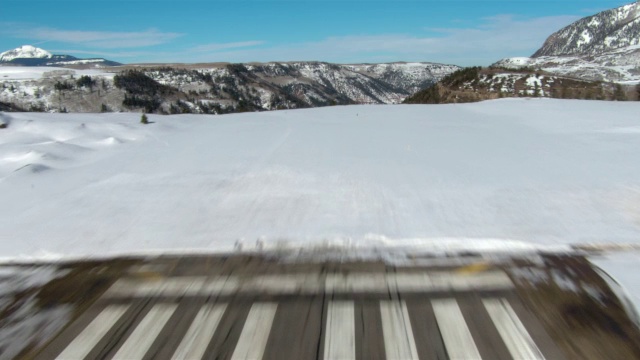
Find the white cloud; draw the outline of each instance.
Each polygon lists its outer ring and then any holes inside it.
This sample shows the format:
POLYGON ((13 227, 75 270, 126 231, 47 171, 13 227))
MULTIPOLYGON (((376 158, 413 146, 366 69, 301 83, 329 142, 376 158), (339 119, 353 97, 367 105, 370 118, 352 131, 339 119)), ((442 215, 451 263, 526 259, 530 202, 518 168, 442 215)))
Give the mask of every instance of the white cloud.
POLYGON ((237 42, 204 44, 180 50, 175 49, 164 49, 159 52, 144 52, 136 48, 167 43, 183 35, 151 29, 138 32, 110 32, 76 31, 39 27, 31 27, 25 24, 0 23, 0 35, 37 41, 53 41, 83 47, 83 51, 71 51, 59 53, 89 54, 115 58, 127 58, 135 62, 233 62, 314 60, 340 63, 357 62, 426 61, 464 65, 488 65, 505 57, 518 56, 528 56, 538 49, 550 34, 578 19, 578 16, 555 16, 524 19, 511 15, 501 15, 482 19, 477 26, 464 26, 456 21, 456 27, 440 28, 425 28, 423 34, 350 35, 331 37, 316 41, 282 44, 276 44, 255 40, 237 42))
POLYGON ((110 51, 93 51, 89 50, 69 49, 48 49, 48 51, 57 54, 67 54, 86 55, 103 57, 112 58, 121 58, 123 57, 128 58, 141 57, 145 56, 156 55, 160 53, 148 52, 110 51))
POLYGON ((510 15, 501 15, 484 19, 479 26, 464 28, 428 28, 430 36, 421 36, 401 34, 375 35, 360 35, 332 37, 319 41, 275 46, 256 49, 235 49, 226 48, 212 49, 209 53, 196 55, 190 61, 277 61, 300 60, 317 60, 333 62, 371 62, 404 60, 409 61, 429 61, 451 63, 462 65, 488 65, 504 57, 517 56, 529 56, 538 48, 551 33, 579 19, 575 16, 557 16, 526 19, 519 19, 510 15))
POLYGON ((230 49, 241 48, 252 47, 264 44, 264 41, 243 41, 245 42, 222 43, 214 43, 197 46, 189 50, 193 52, 213 52, 230 49))
POLYGON ((110 49, 143 47, 157 45, 166 43, 183 35, 182 34, 169 32, 162 32, 156 29, 149 29, 145 31, 133 32, 111 32, 89 31, 67 30, 43 27, 37 27, 21 26, 2 31, 2 33, 15 38, 27 39, 41 41, 54 41, 62 43, 74 44, 89 47, 110 49))

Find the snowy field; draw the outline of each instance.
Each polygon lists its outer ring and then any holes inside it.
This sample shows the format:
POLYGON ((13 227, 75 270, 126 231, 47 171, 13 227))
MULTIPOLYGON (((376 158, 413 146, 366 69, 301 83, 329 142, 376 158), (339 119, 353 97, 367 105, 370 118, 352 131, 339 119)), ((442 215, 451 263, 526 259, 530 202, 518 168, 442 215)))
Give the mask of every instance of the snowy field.
MULTIPOLYGON (((63 256, 99 256, 161 251, 227 251, 239 240, 249 249, 258 241, 270 245, 348 244, 354 246, 412 245, 439 248, 525 248, 583 243, 640 243, 640 103, 630 103, 536 99, 506 99, 472 104, 411 106, 354 106, 216 116, 190 115, 149 117, 153 125, 139 125, 139 114, 68 114, 10 113, 0 114, 9 127, 0 131, 0 255, 5 259, 49 258, 63 256)), ((627 253, 622 260, 600 259, 608 271, 628 273, 634 265, 640 274, 640 255, 627 253)))
POLYGON ((44 77, 50 77, 62 74, 72 74, 76 76, 80 76, 84 75, 91 76, 100 76, 108 78, 113 78, 116 74, 113 72, 107 72, 98 69, 76 70, 58 67, 40 67, 18 66, 0 66, 0 80, 38 80, 44 77))

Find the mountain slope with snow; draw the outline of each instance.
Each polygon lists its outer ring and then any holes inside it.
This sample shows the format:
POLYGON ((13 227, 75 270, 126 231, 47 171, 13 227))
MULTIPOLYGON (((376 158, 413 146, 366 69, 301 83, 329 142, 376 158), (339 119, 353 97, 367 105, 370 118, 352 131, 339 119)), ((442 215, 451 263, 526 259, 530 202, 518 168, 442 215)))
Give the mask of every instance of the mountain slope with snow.
POLYGON ((579 20, 552 34, 538 50, 529 58, 520 57, 503 59, 493 64, 493 67, 519 68, 526 67, 542 70, 560 75, 576 77, 587 80, 610 81, 623 83, 628 82, 635 83, 640 82, 640 3, 635 3, 602 12, 579 20))
POLYGON ((581 19, 549 36, 541 48, 531 56, 535 58, 543 56, 596 55, 623 48, 640 45, 640 3, 633 3, 618 8, 612 9, 581 19))
POLYGON ((503 59, 491 65, 491 67, 513 69, 529 68, 534 71, 539 70, 545 71, 556 75, 567 76, 590 81, 601 81, 634 84, 640 83, 640 50, 632 48, 624 48, 594 56, 580 56, 576 55, 566 56, 544 56, 533 58, 509 58, 503 59))
POLYGON ((0 65, 6 64, 24 66, 75 66, 94 67, 117 66, 122 64, 101 58, 81 59, 68 55, 54 55, 47 51, 30 45, 25 45, 18 48, 4 52, 0 54, 0 65))
POLYGON ((394 87, 403 89, 410 94, 430 86, 441 79, 445 76, 459 69, 459 66, 453 65, 430 63, 408 63, 400 62, 398 63, 374 64, 363 64, 341 65, 346 69, 372 77, 383 81, 394 86, 394 87))
POLYGON ((230 112, 267 110, 323 106, 329 105, 398 103, 419 89, 433 84, 460 67, 453 65, 426 63, 399 63, 356 65, 346 65, 317 62, 291 62, 287 63, 216 64, 209 65, 143 66, 134 66, 98 71, 27 67, 0 66, 0 101, 19 108, 43 111, 95 112, 104 111, 139 111, 173 113, 203 113, 218 114, 230 112), (90 86, 80 86, 77 81, 83 76, 90 76, 93 82, 90 86), (156 94, 155 89, 161 87, 168 90, 162 95, 156 94), (119 75, 125 81, 115 82, 114 78, 119 75), (120 87, 124 83, 132 85, 126 89, 120 87))
POLYGON ((45 50, 28 45, 25 45, 18 48, 4 52, 0 53, 0 62, 9 62, 16 59, 50 59, 53 55, 45 50))

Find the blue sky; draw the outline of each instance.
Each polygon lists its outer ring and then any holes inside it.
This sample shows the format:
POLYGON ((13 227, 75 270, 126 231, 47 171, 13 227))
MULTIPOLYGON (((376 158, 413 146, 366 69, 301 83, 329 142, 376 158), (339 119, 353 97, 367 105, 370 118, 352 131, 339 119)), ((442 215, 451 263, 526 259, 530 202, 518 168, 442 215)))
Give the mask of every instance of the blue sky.
POLYGON ((0 15, 0 52, 27 44, 37 46, 58 54, 68 54, 80 57, 102 57, 126 63, 149 62, 231 62, 315 60, 342 63, 408 61, 428 61, 463 65, 488 65, 504 57, 531 55, 551 33, 582 17, 632 2, 607 0, 533 0, 424 0, 420 1, 400 0, 289 0, 283 1, 261 0, 246 1, 238 0, 154 0, 41 0, 3 0, 0 15))

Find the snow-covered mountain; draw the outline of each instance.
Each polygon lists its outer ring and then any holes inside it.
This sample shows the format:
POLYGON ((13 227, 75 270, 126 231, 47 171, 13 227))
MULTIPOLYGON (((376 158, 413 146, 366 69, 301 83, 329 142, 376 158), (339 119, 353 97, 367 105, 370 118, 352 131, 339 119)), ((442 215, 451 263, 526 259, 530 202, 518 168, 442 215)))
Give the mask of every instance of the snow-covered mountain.
POLYGON ((632 46, 640 45, 640 3, 633 3, 618 8, 612 9, 581 19, 551 35, 545 42, 541 48, 531 56, 535 58, 543 56, 590 55, 594 56, 632 46))
POLYGON ((362 64, 342 65, 343 68, 383 81, 396 87, 404 89, 408 91, 412 94, 433 84, 434 80, 438 81, 447 75, 459 69, 459 66, 433 63, 415 63, 398 62, 394 63, 374 64, 362 64))
MULTIPOLYGON (((406 97, 421 89, 432 85, 448 74, 460 68, 454 65, 450 65, 427 63, 413 63, 355 64, 347 65, 318 62, 295 62, 291 63, 271 63, 246 66, 247 74, 255 75, 264 83, 273 83, 304 97, 304 101, 310 104, 332 102, 334 97, 344 98, 339 103, 365 103, 369 104, 382 103, 399 103, 406 97)), ((258 86, 266 89, 270 86, 264 86, 258 86)))
POLYGON ((0 101, 5 108, 38 111, 69 111, 74 112, 111 111, 138 111, 142 108, 148 112, 181 113, 222 113, 354 104, 388 104, 399 103, 412 94, 434 84, 447 75, 459 69, 459 66, 424 62, 407 63, 403 62, 375 64, 334 64, 323 62, 287 62, 228 64, 217 64, 130 65, 97 75, 81 83, 74 75, 82 76, 84 73, 68 69, 35 69, 34 66, 51 67, 91 68, 112 65, 103 59, 79 59, 66 55, 55 55, 30 45, 4 53, 7 57, 0 61, 0 73, 10 73, 0 77, 0 101), (28 66, 34 71, 23 71, 11 65, 28 66), (114 72, 118 75, 120 82, 114 81, 114 72))
POLYGON ((579 20, 552 34, 545 42, 530 58, 522 57, 502 59, 492 66, 512 68, 529 67, 563 75, 572 76, 590 80, 599 80, 619 82, 640 82, 640 3, 634 3, 617 8, 608 10, 579 20))
POLYGON ((26 66, 76 66, 93 67, 116 66, 122 64, 101 58, 81 59, 68 55, 55 55, 43 49, 28 45, 24 45, 15 49, 4 52, 0 54, 0 65, 4 64, 26 66))
POLYGON ((0 62, 9 62, 16 59, 33 59, 35 58, 40 59, 49 59, 53 57, 51 53, 45 50, 29 45, 24 45, 15 49, 0 53, 0 62))
POLYGON ((154 66, 133 65, 94 73, 71 69, 0 67, 0 103, 27 110, 46 111, 94 112, 99 111, 141 111, 168 113, 212 113, 219 114, 228 112, 253 111, 351 104, 386 104, 399 103, 417 91, 433 84, 461 67, 453 65, 425 63, 350 64, 346 65, 320 62, 289 62, 285 63, 269 63, 154 66), (88 75, 91 79, 81 78, 88 75))

